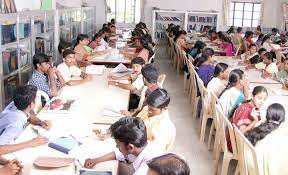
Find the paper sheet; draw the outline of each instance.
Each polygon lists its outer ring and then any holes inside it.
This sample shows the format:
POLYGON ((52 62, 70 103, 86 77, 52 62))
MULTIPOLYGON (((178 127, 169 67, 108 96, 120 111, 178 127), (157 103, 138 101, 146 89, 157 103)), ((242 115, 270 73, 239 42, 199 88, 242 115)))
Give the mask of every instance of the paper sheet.
POLYGON ((89 65, 91 66, 87 66, 86 69, 86 73, 88 74, 99 75, 103 75, 105 71, 106 67, 103 65, 89 65))

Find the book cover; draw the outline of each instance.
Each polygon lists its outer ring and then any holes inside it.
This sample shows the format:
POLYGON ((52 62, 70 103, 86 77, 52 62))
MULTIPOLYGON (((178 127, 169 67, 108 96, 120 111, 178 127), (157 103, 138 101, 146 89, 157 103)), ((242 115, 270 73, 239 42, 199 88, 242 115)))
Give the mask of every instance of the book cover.
POLYGON ((82 143, 79 142, 75 139, 71 137, 62 137, 54 141, 49 143, 48 146, 54 149, 64 153, 67 154, 73 149, 81 145, 82 143))

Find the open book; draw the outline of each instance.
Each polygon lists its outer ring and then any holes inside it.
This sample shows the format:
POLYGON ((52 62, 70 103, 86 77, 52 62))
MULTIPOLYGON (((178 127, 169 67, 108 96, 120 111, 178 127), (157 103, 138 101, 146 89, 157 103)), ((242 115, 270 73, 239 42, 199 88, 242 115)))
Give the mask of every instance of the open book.
POLYGON ((75 101, 76 100, 69 99, 57 98, 53 98, 47 103, 46 104, 43 109, 44 109, 43 112, 51 112, 51 111, 55 112, 59 111, 64 112, 68 112, 70 109, 72 105, 75 101))
POLYGON ((86 67, 86 72, 87 74, 102 75, 104 74, 106 67, 103 65, 91 65, 86 67))
POLYGON ((123 76, 129 74, 133 73, 132 72, 132 70, 128 68, 123 64, 122 63, 118 65, 110 72, 114 75, 117 76, 123 76))

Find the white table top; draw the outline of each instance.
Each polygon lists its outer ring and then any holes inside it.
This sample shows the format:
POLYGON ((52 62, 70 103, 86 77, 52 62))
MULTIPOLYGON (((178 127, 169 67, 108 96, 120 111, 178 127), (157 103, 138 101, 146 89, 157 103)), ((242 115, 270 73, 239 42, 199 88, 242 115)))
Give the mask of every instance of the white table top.
MULTIPOLYGON (((71 107, 71 113, 49 113, 41 111, 38 116, 39 118, 52 121, 52 127, 49 132, 55 132, 55 135, 68 134, 72 135, 77 134, 77 140, 83 143, 87 143, 94 142, 98 144, 91 149, 87 150, 88 153, 77 153, 82 155, 76 155, 74 154, 68 155, 55 150, 45 145, 39 146, 34 148, 30 148, 6 155, 3 157, 10 159, 16 158, 22 162, 24 166, 23 175, 29 174, 34 175, 73 175, 78 173, 79 164, 77 163, 73 164, 67 167, 60 168, 49 170, 36 168, 33 164, 34 160, 39 156, 66 157, 80 157, 84 160, 86 159, 89 153, 90 158, 94 158, 108 153, 116 149, 114 140, 110 139, 103 141, 98 141, 92 129, 107 129, 109 125, 92 124, 95 123, 104 123, 108 124, 118 120, 118 118, 102 117, 98 115, 102 108, 106 106, 112 106, 118 109, 128 109, 129 91, 114 87, 108 87, 107 78, 108 71, 112 70, 107 68, 105 74, 101 76, 93 76, 93 79, 89 82, 76 86, 65 86, 61 92, 60 97, 72 99, 77 99, 71 107)), ((33 130, 30 124, 16 140, 15 143, 18 143, 30 140, 38 135, 33 130)), ((95 169, 100 170, 112 170, 114 175, 117 173, 118 163, 117 161, 110 161, 96 165, 95 169)))

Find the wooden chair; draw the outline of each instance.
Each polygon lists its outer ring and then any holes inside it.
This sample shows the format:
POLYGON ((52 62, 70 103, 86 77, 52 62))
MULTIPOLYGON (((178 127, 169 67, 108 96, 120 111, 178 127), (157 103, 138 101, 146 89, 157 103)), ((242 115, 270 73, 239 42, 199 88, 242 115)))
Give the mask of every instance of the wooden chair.
POLYGON ((163 85, 166 78, 166 74, 161 74, 158 78, 158 83, 159 87, 163 88, 163 85))
POLYGON ((246 175, 251 174, 256 175, 260 175, 259 170, 257 159, 257 157, 254 146, 250 143, 247 139, 235 125, 233 125, 235 134, 238 151, 238 161, 239 171, 240 175, 246 175), (248 159, 251 158, 250 156, 247 156, 247 154, 253 155, 252 156, 252 160, 250 159, 249 162, 253 161, 253 170, 248 168, 247 159, 248 159), (248 172, 252 170, 254 172, 248 172))
MULTIPOLYGON (((238 152, 235 138, 234 129, 231 123, 224 114, 222 109, 220 107, 216 107, 217 111, 216 113, 219 121, 219 132, 220 144, 217 148, 216 152, 216 156, 215 173, 216 171, 217 173, 219 160, 220 156, 221 151, 222 152, 224 153, 223 158, 222 166, 221 171, 221 175, 227 175, 228 170, 231 159, 238 160, 238 152), (226 136, 228 135, 229 133, 232 150, 232 152, 228 149, 226 136)), ((238 168, 239 167, 235 168, 238 169, 238 168)))

